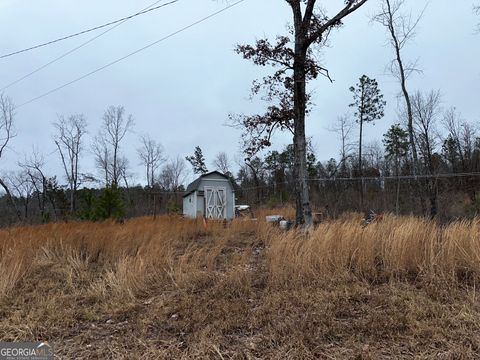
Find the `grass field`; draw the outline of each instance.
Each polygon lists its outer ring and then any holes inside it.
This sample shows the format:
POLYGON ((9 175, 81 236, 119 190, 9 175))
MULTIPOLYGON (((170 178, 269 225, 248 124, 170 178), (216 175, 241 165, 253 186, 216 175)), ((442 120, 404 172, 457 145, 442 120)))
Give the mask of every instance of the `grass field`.
POLYGON ((465 221, 442 226, 423 219, 387 216, 380 222, 362 229, 359 216, 350 215, 337 220, 323 223, 308 233, 293 231, 283 232, 265 223, 239 220, 228 226, 191 221, 175 217, 129 219, 126 223, 74 223, 12 228, 0 231, 0 339, 4 341, 49 341, 59 358, 166 359, 375 359, 480 359, 480 302, 476 287, 480 279, 480 221, 465 221))

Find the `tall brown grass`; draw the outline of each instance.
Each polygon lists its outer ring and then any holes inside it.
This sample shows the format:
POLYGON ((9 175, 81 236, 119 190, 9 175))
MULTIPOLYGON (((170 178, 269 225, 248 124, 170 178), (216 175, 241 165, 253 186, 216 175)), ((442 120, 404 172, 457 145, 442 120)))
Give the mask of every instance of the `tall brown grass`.
POLYGON ((475 289, 480 273, 480 221, 461 221, 447 225, 411 217, 384 216, 383 221, 362 228, 358 214, 322 223, 308 232, 293 230, 286 232, 264 222, 265 215, 277 213, 293 216, 292 208, 258 212, 258 221, 238 220, 228 224, 187 220, 178 217, 142 218, 130 220, 121 225, 114 222, 53 224, 0 230, 0 339, 9 341, 38 339, 52 342, 63 358, 283 358, 289 359, 340 358, 381 358, 382 346, 400 348, 394 353, 397 358, 412 351, 404 339, 409 336, 415 348, 429 355, 422 358, 437 358, 437 350, 421 344, 435 335, 438 343, 458 358, 474 358, 480 351, 480 338, 472 336, 478 327, 479 313, 475 289), (430 295, 430 289, 440 289, 447 298, 440 301, 430 295), (372 347, 379 346, 369 357, 360 333, 372 347), (459 341, 474 337, 473 345, 459 341), (138 351, 132 357, 131 349, 138 351))
POLYGON ((202 272, 222 270, 250 266, 252 248, 257 245, 264 248, 269 283, 276 286, 284 284, 295 285, 313 283, 327 279, 353 276, 373 281, 396 279, 434 278, 451 281, 475 281, 480 273, 480 220, 460 221, 444 226, 428 220, 411 217, 384 216, 384 221, 362 228, 359 217, 355 215, 325 222, 308 232, 294 230, 285 232, 262 221, 263 212, 258 221, 238 220, 227 226, 220 223, 211 223, 205 228, 203 222, 187 220, 175 217, 164 217, 154 221, 149 218, 133 219, 122 225, 113 222, 53 224, 13 228, 0 231, 0 297, 9 294, 22 279, 45 268, 55 268, 69 288, 82 288, 93 296, 104 298, 110 295, 132 297, 164 283, 175 286, 187 282, 191 276, 201 276, 202 272))
POLYGON ((299 282, 312 282, 326 277, 333 278, 353 275, 360 278, 375 281, 380 281, 393 278, 398 279, 426 278, 447 281, 474 281, 480 273, 480 224, 479 220, 469 221, 461 221, 444 226, 428 220, 411 217, 402 217, 386 216, 383 221, 363 228, 359 226, 360 218, 350 217, 324 223, 309 233, 293 232, 269 234, 267 238, 270 273, 277 282, 291 282, 292 278, 299 282))

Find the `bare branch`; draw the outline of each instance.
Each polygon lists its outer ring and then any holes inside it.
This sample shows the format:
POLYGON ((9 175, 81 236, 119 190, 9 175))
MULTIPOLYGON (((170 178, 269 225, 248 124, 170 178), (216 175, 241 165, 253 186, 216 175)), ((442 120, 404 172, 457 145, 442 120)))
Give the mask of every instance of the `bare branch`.
POLYGON ((10 98, 0 93, 0 158, 2 157, 3 153, 9 142, 16 134, 14 132, 13 122, 14 120, 14 112, 15 106, 10 98))
POLYGON ((60 116, 57 121, 53 124, 57 132, 54 137, 54 141, 61 158, 64 170, 70 189, 70 210, 73 214, 76 208, 76 193, 80 182, 79 179, 79 165, 80 155, 83 148, 82 140, 87 131, 87 123, 84 115, 80 114, 78 115, 72 115, 67 118, 60 116))
POLYGON ((141 147, 137 149, 138 156, 141 161, 141 165, 145 166, 147 182, 147 186, 151 187, 155 184, 157 177, 157 171, 161 164, 166 161, 164 154, 163 146, 159 143, 158 143, 148 135, 143 135, 140 139, 141 143, 141 147))
MULTIPOLYGON (((121 167, 120 160, 121 156, 120 151, 120 145, 126 134, 130 131, 134 124, 132 115, 125 116, 125 110, 123 106, 111 106, 104 112, 102 128, 97 136, 94 147, 94 151, 96 155, 97 164, 105 173, 106 180, 118 184, 125 169, 121 167)), ((127 165, 124 161, 122 165, 127 165)))

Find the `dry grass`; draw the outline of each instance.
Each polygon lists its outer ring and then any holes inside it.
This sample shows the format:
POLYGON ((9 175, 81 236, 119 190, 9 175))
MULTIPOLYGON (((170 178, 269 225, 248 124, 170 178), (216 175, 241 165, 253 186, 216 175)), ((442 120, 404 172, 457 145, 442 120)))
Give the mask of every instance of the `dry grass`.
POLYGON ((480 224, 479 220, 458 222, 445 226, 440 226, 428 220, 411 217, 400 218, 387 215, 383 221, 363 229, 359 226, 360 218, 348 218, 324 223, 308 234, 290 232, 269 237, 267 243, 269 248, 268 257, 271 268, 270 274, 275 275, 277 281, 289 281, 293 276, 297 282, 309 283, 337 276, 346 277, 353 275, 362 279, 374 282, 396 279, 406 279, 418 278, 436 280, 453 281, 459 278, 475 283, 480 272, 480 224))
MULTIPOLYGON (((459 222, 443 226, 421 219, 386 216, 384 221, 362 229, 358 215, 351 216, 322 224, 309 233, 297 231, 283 232, 262 222, 237 221, 226 227, 221 224, 210 224, 206 230, 203 223, 172 217, 133 219, 122 225, 111 222, 55 224, 7 229, 0 232, 0 339, 5 341, 26 340, 48 340, 62 358, 99 358, 258 359, 341 359, 416 358, 472 359, 480 357, 480 309, 476 287, 480 273, 480 221, 459 222)), ((281 213, 292 213, 292 209, 283 209, 281 213)))

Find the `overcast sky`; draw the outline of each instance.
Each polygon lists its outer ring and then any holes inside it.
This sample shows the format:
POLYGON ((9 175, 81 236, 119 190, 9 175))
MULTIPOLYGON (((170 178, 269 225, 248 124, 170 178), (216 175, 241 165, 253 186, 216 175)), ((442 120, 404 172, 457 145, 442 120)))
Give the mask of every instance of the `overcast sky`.
MULTIPOLYGON (((197 144, 202 148, 210 166, 215 154, 224 150, 233 159, 239 152, 240 131, 224 126, 229 113, 255 113, 264 111, 264 104, 247 100, 252 80, 265 74, 265 69, 259 68, 234 53, 235 43, 253 43, 257 38, 284 33, 291 14, 284 0, 247 0, 239 5, 207 21, 107 69, 17 110, 15 121, 17 136, 0 164, 1 173, 15 169, 17 161, 37 147, 47 156, 49 173, 62 176, 59 158, 52 140, 53 129, 51 125, 58 115, 84 113, 89 123, 88 145, 82 160, 82 172, 94 172, 94 160, 89 151, 90 139, 97 133, 104 110, 110 105, 122 105, 135 119, 135 128, 123 145, 123 150, 140 182, 144 181, 135 150, 139 145, 138 136, 147 133, 162 143, 169 157, 190 155, 197 144)), ((385 74, 385 67, 392 57, 383 29, 368 20, 378 7, 378 0, 370 0, 363 8, 345 21, 345 26, 331 36, 331 45, 322 55, 323 62, 336 82, 332 84, 322 78, 313 83, 315 107, 308 120, 307 135, 312 137, 318 159, 323 160, 338 156, 339 143, 327 129, 338 116, 348 111, 351 95, 348 89, 363 73, 377 79, 388 103, 385 117, 374 126, 368 125, 365 130, 367 139, 380 138, 387 128, 398 121, 396 117, 398 86, 394 79, 385 74)), ((410 59, 418 59, 424 74, 412 76, 410 90, 441 89, 445 107, 454 106, 472 123, 480 120, 479 96, 480 92, 480 35, 475 33, 477 19, 472 12, 472 0, 431 0, 418 30, 418 35, 404 55, 410 59)), ((16 104, 20 104, 87 73, 221 9, 225 2, 208 0, 181 0, 175 4, 131 20, 44 70, 4 91, 16 104)), ((0 0, 0 53, 7 53, 130 15, 152 4, 155 0, 76 0, 0 0)), ((16 56, 0 60, 0 88, 86 41, 98 33, 89 34, 16 56)), ((339 0, 326 0, 325 7, 330 15, 344 3, 339 0)), ((422 0, 407 0, 415 13, 422 10, 427 2, 422 0)), ((277 136, 275 144, 278 148, 290 142, 288 134, 277 136)))

